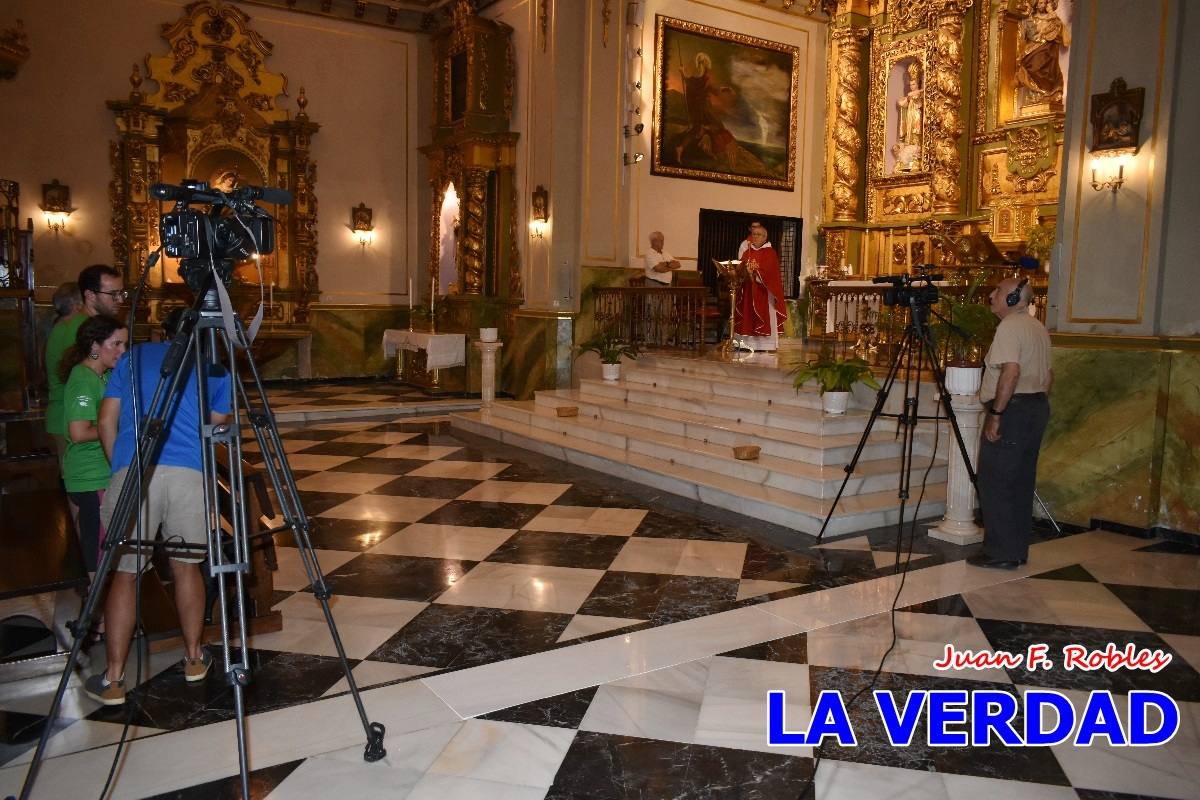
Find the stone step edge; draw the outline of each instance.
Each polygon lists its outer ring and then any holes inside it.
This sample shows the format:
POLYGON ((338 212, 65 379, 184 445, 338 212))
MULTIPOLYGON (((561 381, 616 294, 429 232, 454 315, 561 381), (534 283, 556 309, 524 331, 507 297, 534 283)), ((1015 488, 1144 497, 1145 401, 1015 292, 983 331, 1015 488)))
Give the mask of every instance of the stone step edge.
MULTIPOLYGON (((496 418, 484 419, 485 410, 450 414, 451 423, 491 438, 504 439, 490 434, 487 428, 499 430, 519 439, 564 451, 573 451, 601 461, 637 470, 648 476, 660 476, 669 480, 701 487, 708 493, 717 493, 741 501, 747 500, 785 514, 799 515, 821 523, 828 510, 828 502, 772 487, 766 487, 735 478, 725 478, 740 490, 736 495, 729 494, 730 490, 715 486, 707 480, 709 473, 680 465, 670 465, 660 460, 635 454, 632 464, 624 452, 608 446, 576 440, 566 442, 529 425, 496 418), (657 462, 652 470, 647 462, 657 462)), ((863 515, 893 512, 899 510, 894 492, 876 492, 844 499, 833 519, 844 522, 863 515)), ((944 509, 946 486, 944 482, 928 484, 922 513, 938 513, 944 509)), ((680 492, 658 482, 659 488, 706 502, 694 493, 680 492)), ((783 519, 774 518, 768 521, 798 530, 803 530, 783 519)), ((859 529, 848 528, 838 532, 848 532, 859 529)), ((734 506, 722 505, 731 510, 737 510, 734 506)), ((518 442, 512 442, 521 446, 529 446, 518 442)))
MULTIPOLYGON (((708 442, 607 419, 586 418, 586 425, 577 417, 560 418, 546 411, 546 406, 530 405, 528 401, 498 404, 492 408, 506 409, 501 415, 508 413, 507 409, 560 423, 567 431, 577 426, 594 428, 613 435, 644 442, 650 442, 681 453, 685 457, 690 454, 716 459, 735 467, 744 464, 733 456, 731 445, 708 442)), ((752 465, 771 472, 803 480, 823 483, 838 482, 844 475, 844 461, 834 464, 816 464, 763 453, 752 465)), ((868 455, 865 449, 859 463, 873 464, 900 458, 896 455, 868 455)), ((888 470, 869 469, 867 476, 888 475, 888 470)), ((852 452, 857 443, 825 448, 830 450, 842 447, 852 452)), ((940 468, 946 462, 938 460, 933 467, 940 468)), ((879 445, 885 442, 874 441, 869 443, 879 445)))

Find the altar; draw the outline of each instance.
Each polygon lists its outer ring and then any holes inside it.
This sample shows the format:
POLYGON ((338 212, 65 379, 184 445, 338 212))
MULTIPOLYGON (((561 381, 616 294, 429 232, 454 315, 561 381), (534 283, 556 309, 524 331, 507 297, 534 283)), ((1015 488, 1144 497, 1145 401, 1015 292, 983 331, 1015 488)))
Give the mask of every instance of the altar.
POLYGON ((466 384, 466 335, 461 333, 441 333, 400 329, 386 329, 384 333, 382 343, 385 357, 397 357, 396 376, 403 382, 417 386, 433 393, 454 392, 464 391, 466 384))

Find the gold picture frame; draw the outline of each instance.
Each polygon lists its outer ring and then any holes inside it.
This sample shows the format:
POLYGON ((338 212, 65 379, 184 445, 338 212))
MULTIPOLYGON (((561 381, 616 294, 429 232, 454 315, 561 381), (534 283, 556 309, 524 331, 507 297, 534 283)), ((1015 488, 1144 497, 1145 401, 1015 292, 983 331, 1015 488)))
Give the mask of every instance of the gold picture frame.
POLYGON ((794 191, 800 71, 800 48, 658 14, 656 18, 655 99, 652 138, 651 174, 664 176, 794 191))

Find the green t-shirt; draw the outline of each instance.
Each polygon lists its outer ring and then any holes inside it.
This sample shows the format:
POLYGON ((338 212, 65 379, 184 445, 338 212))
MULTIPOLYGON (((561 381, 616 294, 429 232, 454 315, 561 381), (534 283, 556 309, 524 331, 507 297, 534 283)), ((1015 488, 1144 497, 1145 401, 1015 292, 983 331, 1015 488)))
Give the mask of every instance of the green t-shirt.
POLYGON ((73 345, 80 325, 88 318, 87 314, 81 312, 60 321, 54 325, 47 339, 45 355, 48 390, 48 402, 45 423, 46 432, 65 436, 65 427, 63 417, 63 395, 64 385, 60 377, 60 362, 65 352, 73 345))
MULTIPOLYGON (((63 478, 68 492, 84 492, 107 488, 110 476, 110 467, 100 442, 96 440, 82 443, 68 442, 63 465, 63 478)), ((64 431, 72 421, 82 420, 96 422, 107 379, 107 372, 103 378, 83 364, 78 364, 72 369, 64 389, 63 400, 64 431)))

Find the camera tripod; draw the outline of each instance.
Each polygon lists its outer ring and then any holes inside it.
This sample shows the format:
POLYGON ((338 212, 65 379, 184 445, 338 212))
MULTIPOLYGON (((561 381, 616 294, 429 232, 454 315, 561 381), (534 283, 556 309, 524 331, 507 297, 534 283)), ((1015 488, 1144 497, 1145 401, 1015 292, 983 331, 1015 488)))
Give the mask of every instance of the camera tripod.
MULTIPOLYGON (((944 408, 971 484, 977 488, 977 477, 970 454, 964 440, 946 387, 944 371, 939 360, 929 321, 929 315, 936 316, 951 329, 952 333, 966 338, 967 334, 932 310, 931 305, 920 291, 908 291, 909 319, 903 339, 892 360, 880 389, 869 419, 851 460, 844 468, 846 475, 818 533, 818 542, 822 540, 831 519, 855 469, 876 422, 881 417, 897 418, 898 433, 902 431, 901 459, 898 494, 900 501, 898 529, 902 530, 910 491, 916 429, 920 420, 939 420, 939 415, 923 415, 919 413, 920 401, 921 373, 926 359, 935 379, 938 401, 944 408), (904 402, 900 412, 885 412, 884 407, 902 369, 904 378, 904 402)), ((1063 531, 1036 491, 1034 497, 1058 536, 1063 536, 1063 531)), ((899 557, 902 536, 898 536, 896 546, 899 557)), ((933 277, 922 278, 931 289, 933 277)), ((936 453, 930 453, 931 459, 936 458, 936 453)))
MULTIPOLYGON (((250 540, 291 531, 312 590, 321 607, 367 739, 363 758, 370 763, 384 758, 384 725, 369 720, 330 609, 328 589, 309 536, 309 521, 299 501, 298 490, 252 354, 245 348, 245 361, 253 383, 254 405, 237 370, 237 350, 246 346, 245 329, 237 315, 222 310, 212 269, 192 308, 186 311, 161 368, 159 380, 149 404, 134 406, 134 416, 147 409, 138 439, 138 448, 114 507, 97 572, 74 629, 75 638, 19 797, 26 800, 33 789, 71 674, 108 578, 124 549, 150 547, 155 530, 131 539, 130 528, 141 525, 134 512, 141 504, 164 437, 173 400, 186 388, 189 366, 195 373, 203 470, 204 514, 207 530, 207 567, 217 584, 224 674, 233 691, 242 797, 249 797, 249 772, 245 723, 244 690, 251 678, 244 582, 250 570, 250 540), (278 503, 282 524, 254 535, 248 534, 247 504, 241 460, 241 426, 244 419, 252 429, 278 503), (229 377, 230 413, 228 424, 209 425, 209 370, 222 365, 223 357, 229 377), (226 449, 229 481, 224 499, 221 492, 219 447, 226 449), (235 629, 241 640, 236 659, 230 642, 235 629), (230 541, 222 541, 222 529, 227 525, 230 541), (232 610, 226 587, 232 581, 232 610), (228 512, 222 520, 222 498, 228 512)), ((135 374, 130 381, 135 390, 139 384, 135 374)))

